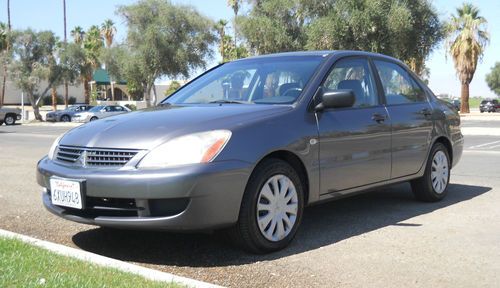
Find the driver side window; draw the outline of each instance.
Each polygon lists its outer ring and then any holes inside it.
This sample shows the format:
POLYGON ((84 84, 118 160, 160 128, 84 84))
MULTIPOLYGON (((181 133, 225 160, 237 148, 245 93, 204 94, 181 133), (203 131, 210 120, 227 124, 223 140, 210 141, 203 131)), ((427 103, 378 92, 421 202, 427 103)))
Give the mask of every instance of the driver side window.
POLYGON ((373 78, 367 60, 362 58, 348 58, 346 59, 342 59, 337 62, 325 81, 323 87, 330 90, 347 89, 352 90, 355 96, 355 102, 353 106, 358 108, 369 107, 378 105, 378 97, 376 92, 373 78))

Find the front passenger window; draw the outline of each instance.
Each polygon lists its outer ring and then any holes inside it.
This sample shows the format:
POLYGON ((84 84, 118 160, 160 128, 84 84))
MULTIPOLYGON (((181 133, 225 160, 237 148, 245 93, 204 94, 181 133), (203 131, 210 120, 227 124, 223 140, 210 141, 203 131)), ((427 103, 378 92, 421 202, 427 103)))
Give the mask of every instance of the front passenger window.
POLYGON ((375 91, 373 78, 369 68, 367 60, 360 58, 346 58, 338 61, 328 76, 323 85, 324 88, 333 90, 344 89, 352 90, 355 96, 355 102, 353 107, 367 107, 376 106, 378 103, 377 95, 375 91))

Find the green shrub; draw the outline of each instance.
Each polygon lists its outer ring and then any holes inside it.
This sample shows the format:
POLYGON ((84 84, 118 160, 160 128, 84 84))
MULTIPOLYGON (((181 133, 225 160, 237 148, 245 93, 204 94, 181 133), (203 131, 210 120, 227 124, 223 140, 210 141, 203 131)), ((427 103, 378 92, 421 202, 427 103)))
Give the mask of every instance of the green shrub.
POLYGON ((76 97, 71 96, 70 98, 69 96, 68 103, 69 105, 73 105, 76 104, 76 97))
MULTIPOLYGON (((52 105, 52 96, 48 95, 50 96, 45 96, 42 100, 42 105, 47 106, 48 106, 52 105)), ((57 103, 58 105, 62 105, 64 104, 64 100, 62 96, 58 95, 57 96, 57 103)))
POLYGON ((136 111, 137 109, 136 105, 132 104, 125 104, 124 106, 128 108, 133 111, 136 111))

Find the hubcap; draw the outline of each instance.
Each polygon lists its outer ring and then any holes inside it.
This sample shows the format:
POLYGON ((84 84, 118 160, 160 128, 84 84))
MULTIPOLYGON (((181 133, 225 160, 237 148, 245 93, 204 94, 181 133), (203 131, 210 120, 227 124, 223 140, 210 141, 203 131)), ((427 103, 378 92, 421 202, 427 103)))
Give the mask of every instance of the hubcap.
POLYGON ((14 118, 11 116, 9 116, 5 118, 5 123, 8 125, 10 125, 14 123, 14 118))
POLYGON ((435 153, 432 162, 431 178, 433 187, 435 192, 439 194, 443 193, 447 186, 449 174, 449 167, 448 160, 446 155, 443 151, 439 151, 435 153))
POLYGON ((269 178, 263 186, 259 194, 257 205, 257 222, 261 233, 266 239, 274 242, 282 240, 290 233, 294 226, 297 218, 298 206, 298 200, 296 188, 291 180, 287 176, 279 174, 269 178))

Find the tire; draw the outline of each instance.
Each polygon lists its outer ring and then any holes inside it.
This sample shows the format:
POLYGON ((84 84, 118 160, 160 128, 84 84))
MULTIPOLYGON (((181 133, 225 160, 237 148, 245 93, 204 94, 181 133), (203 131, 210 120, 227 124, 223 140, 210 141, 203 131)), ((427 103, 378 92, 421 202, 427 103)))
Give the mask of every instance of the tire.
POLYGON ((94 116, 92 117, 91 117, 89 121, 91 122, 92 121, 98 120, 98 117, 94 116))
POLYGON ((230 238, 243 249, 252 253, 261 254, 276 251, 285 248, 293 239, 301 222, 304 208, 304 198, 303 187, 299 176, 292 166, 282 160, 270 158, 264 161, 256 167, 247 184, 240 208, 239 218, 237 224, 229 230, 230 238), (280 190, 283 187, 287 187, 285 192, 276 194, 272 191, 280 190), (287 186, 283 185, 289 181, 287 186), (270 201, 271 197, 275 201, 270 201), (283 200, 281 195, 285 196, 283 200))
POLYGON ((447 188, 449 183, 451 166, 448 152, 445 146, 441 143, 436 143, 432 148, 427 161, 425 171, 423 177, 412 181, 411 184, 412 190, 416 198, 421 201, 428 202, 436 202, 442 200, 447 194, 447 188))
POLYGON ((68 115, 62 115, 60 119, 62 122, 71 122, 71 117, 68 115))
POLYGON ((4 119, 4 123, 7 125, 14 125, 16 121, 16 117, 10 114, 7 114, 4 119))

